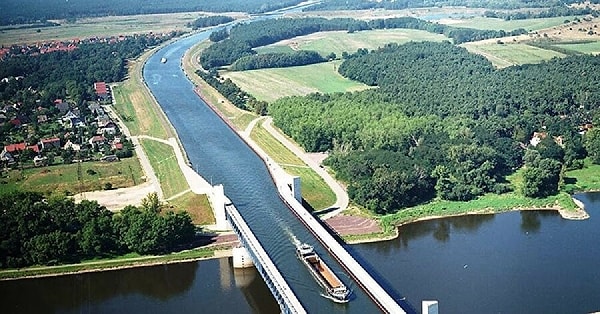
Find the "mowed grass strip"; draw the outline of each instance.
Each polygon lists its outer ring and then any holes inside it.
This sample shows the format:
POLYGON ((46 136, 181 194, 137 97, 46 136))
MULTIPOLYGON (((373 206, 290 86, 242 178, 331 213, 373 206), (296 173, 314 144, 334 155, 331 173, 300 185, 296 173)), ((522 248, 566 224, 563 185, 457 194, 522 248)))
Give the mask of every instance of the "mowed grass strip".
POLYGON ((115 101, 115 108, 121 119, 126 124, 132 135, 139 135, 143 134, 164 139, 173 136, 173 132, 170 126, 160 108, 142 81, 142 70, 144 62, 152 53, 147 52, 136 60, 129 62, 129 79, 117 85, 113 90, 115 101))
POLYGON ((557 57, 564 57, 565 55, 555 51, 543 49, 525 44, 517 43, 513 43, 501 44, 489 42, 484 44, 478 43, 470 43, 461 45, 471 52, 483 55, 485 57, 497 67, 501 68, 513 65, 537 63, 557 57))
POLYGON ((296 175, 301 177, 301 188, 304 199, 315 209, 319 210, 327 207, 335 203, 336 198, 334 193, 320 176, 310 168, 298 157, 289 150, 281 143, 267 132, 259 123, 253 129, 250 136, 275 162, 281 165, 285 171, 292 175, 296 175))
POLYGON ((571 43, 557 44, 553 46, 581 53, 588 54, 593 54, 595 55, 600 54, 600 41, 592 41, 594 42, 578 43, 571 43))
POLYGON ((318 52, 324 56, 332 52, 339 56, 344 52, 352 53, 360 48, 373 49, 383 46, 388 43, 397 43, 401 44, 411 41, 436 41, 451 40, 443 35, 420 30, 402 29, 391 29, 387 30, 374 30, 349 33, 345 31, 320 32, 283 41, 257 49, 259 53, 264 51, 273 52, 284 52, 296 50, 313 50, 318 52))
POLYGON ((337 60, 335 61, 303 66, 271 69, 266 69, 238 72, 223 72, 222 76, 229 78, 237 84, 242 89, 260 100, 271 102, 286 96, 297 96, 304 95, 316 92, 327 93, 343 92, 364 90, 370 88, 367 85, 347 79, 340 75, 337 70, 342 61, 337 60))
POLYGON ((200 225, 215 224, 215 218, 208 199, 207 195, 203 194, 199 195, 190 191, 175 199, 168 202, 171 205, 177 210, 183 210, 189 213, 192 219, 193 225, 200 225))
POLYGON ((165 198, 168 198, 189 189, 187 182, 180 169, 174 152, 171 146, 160 142, 147 139, 140 139, 140 143, 145 151, 158 179, 165 198))
POLYGON ((51 193, 55 192, 71 194, 104 189, 106 183, 110 183, 113 188, 129 187, 142 183, 143 173, 137 157, 122 159, 117 162, 90 162, 56 165, 39 168, 32 168, 21 170, 13 170, 9 172, 9 177, 12 178, 7 185, 7 189, 15 190, 13 189, 51 193))
POLYGON ((511 20, 507 21, 503 19, 497 18, 477 17, 462 19, 446 19, 440 20, 440 23, 451 25, 457 27, 490 30, 501 30, 510 31, 522 28, 528 31, 534 31, 558 26, 564 24, 565 20, 571 21, 576 17, 572 16, 565 16, 561 17, 542 18, 518 20, 511 20))

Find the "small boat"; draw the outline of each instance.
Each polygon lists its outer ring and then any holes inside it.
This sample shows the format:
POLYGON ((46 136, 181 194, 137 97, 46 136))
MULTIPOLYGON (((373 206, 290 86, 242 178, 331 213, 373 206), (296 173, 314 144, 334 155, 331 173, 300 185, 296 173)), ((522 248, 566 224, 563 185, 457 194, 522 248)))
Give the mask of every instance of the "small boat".
POLYGON ((162 63, 166 63, 167 62, 167 58, 163 57, 164 58, 161 58, 160 62, 162 63))
POLYGON ((296 248, 296 254, 303 262, 307 267, 313 276, 325 290, 327 294, 326 297, 330 298, 333 301, 339 303, 345 303, 349 301, 350 291, 328 266, 324 263, 311 245, 304 243, 297 243, 296 248))

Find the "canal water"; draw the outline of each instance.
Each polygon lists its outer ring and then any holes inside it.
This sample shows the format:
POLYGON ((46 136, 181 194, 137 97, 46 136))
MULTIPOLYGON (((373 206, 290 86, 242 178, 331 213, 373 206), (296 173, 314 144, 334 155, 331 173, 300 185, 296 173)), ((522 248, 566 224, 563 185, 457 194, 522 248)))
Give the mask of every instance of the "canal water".
MULTIPOLYGON (((581 196, 593 218, 581 222, 565 221, 552 212, 531 212, 452 218, 414 224, 401 228, 401 237, 392 241, 352 246, 358 257, 387 283, 392 291, 398 291, 418 307, 422 299, 439 299, 442 313, 585 313, 600 309, 600 247, 598 243, 600 228, 595 214, 600 203, 595 194, 585 194, 581 196)), ((302 263, 294 257, 293 237, 316 245, 318 251, 326 251, 280 201, 275 188, 261 160, 202 103, 181 71, 179 61, 185 50, 209 34, 202 33, 179 41, 159 51, 149 60, 144 72, 144 78, 177 131, 194 168, 210 182, 224 184, 226 193, 232 200, 310 313, 377 313, 377 308, 329 256, 323 257, 354 291, 354 299, 347 305, 339 305, 319 296, 319 288, 302 263), (162 57, 168 58, 167 64, 159 62, 162 57)), ((228 258, 207 261, 49 278, 0 282, 0 299, 3 305, 3 313, 177 313, 187 312, 210 313, 277 313, 278 308, 260 277, 253 270, 233 271, 228 258)))

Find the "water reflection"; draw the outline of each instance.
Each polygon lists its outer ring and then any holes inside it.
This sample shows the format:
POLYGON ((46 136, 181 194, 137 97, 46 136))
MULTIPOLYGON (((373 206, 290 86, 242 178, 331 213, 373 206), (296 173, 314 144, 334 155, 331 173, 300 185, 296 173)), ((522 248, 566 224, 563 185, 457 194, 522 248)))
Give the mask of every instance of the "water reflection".
MULTIPOLYGON (((10 300, 7 313, 51 313, 59 311, 68 311, 76 309, 80 309, 86 305, 95 304, 120 296, 140 294, 164 301, 181 294, 190 288, 195 279, 198 263, 185 263, 101 272, 44 278, 0 282, 0 294, 4 300, 10 300), (36 301, 31 302, 32 298, 36 301)), ((6 310, 7 303, 2 304, 6 310)))
POLYGON ((392 241, 394 243, 394 249, 401 248, 408 248, 410 241, 425 237, 430 235, 439 242, 443 243, 448 241, 452 232, 469 233, 476 233, 484 224, 493 222, 495 216, 486 214, 487 215, 468 215, 460 217, 452 217, 445 219, 439 219, 414 223, 405 226, 399 227, 399 235, 398 240, 392 241))

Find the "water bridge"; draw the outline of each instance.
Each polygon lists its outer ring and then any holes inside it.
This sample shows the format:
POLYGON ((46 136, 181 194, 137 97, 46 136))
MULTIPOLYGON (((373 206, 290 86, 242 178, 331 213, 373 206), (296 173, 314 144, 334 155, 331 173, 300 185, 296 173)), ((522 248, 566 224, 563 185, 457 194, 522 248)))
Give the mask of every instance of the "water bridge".
POLYGON ((319 221, 304 209, 299 201, 299 193, 274 164, 265 159, 255 147, 251 147, 218 116, 194 91, 194 86, 182 70, 179 62, 160 62, 161 58, 180 60, 189 48, 208 37, 208 31, 186 37, 157 50, 144 66, 143 79, 175 130, 186 153, 195 170, 214 184, 222 186, 223 193, 231 201, 223 201, 223 210, 261 275, 285 313, 330 313, 334 312, 355 313, 373 313, 377 312, 402 313, 415 311, 399 296, 388 293, 392 289, 382 281, 373 277, 374 271, 365 269, 362 265, 369 265, 361 257, 350 253, 323 227, 319 221), (353 292, 349 303, 338 304, 320 296, 320 288, 301 261, 295 255, 294 238, 313 246, 323 260, 353 292))

